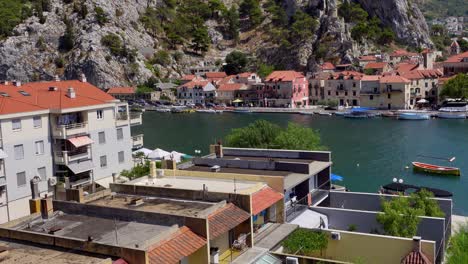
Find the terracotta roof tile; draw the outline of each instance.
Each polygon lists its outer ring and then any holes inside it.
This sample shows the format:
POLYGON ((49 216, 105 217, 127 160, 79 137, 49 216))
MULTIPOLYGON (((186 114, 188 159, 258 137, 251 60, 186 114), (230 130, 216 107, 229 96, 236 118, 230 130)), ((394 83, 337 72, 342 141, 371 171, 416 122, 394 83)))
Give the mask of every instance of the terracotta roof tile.
POLYGON ((411 81, 401 76, 395 75, 392 75, 388 76, 383 76, 380 80, 381 83, 410 83, 411 81))
POLYGON ((384 68, 389 64, 385 62, 369 62, 369 64, 368 62, 364 68, 365 69, 382 69, 384 68))
POLYGON ((224 72, 206 72, 205 75, 206 78, 215 78, 220 79, 225 77, 228 75, 224 72))
POLYGON ((228 83, 226 84, 221 84, 218 89, 220 91, 234 91, 239 90, 246 87, 246 85, 242 83, 228 83))
POLYGON ((184 87, 189 89, 193 89, 195 87, 203 87, 209 84, 211 82, 209 81, 203 80, 205 81, 194 80, 179 86, 180 87, 184 87))
POLYGON ((279 193, 275 191, 271 188, 267 186, 266 186, 252 195, 252 215, 256 215, 260 213, 262 211, 270 207, 278 201, 283 199, 283 194, 279 193))
POLYGON ((463 53, 461 53, 450 57, 444 62, 452 63, 456 63, 461 62, 464 58, 468 58, 468 51, 463 53))
POLYGON ((405 73, 414 70, 418 68, 418 64, 408 63, 398 63, 396 67, 396 71, 398 71, 400 73, 405 73))
POLYGON ((302 73, 294 71, 275 71, 268 75, 265 80, 271 82, 281 81, 286 82, 292 81, 298 78, 304 78, 304 76, 302 73))
POLYGON ((373 55, 363 55, 365 56, 360 56, 359 59, 361 61, 376 61, 376 57, 373 55))
POLYGON ((381 77, 382 76, 376 75, 364 75, 361 80, 364 81, 379 81, 381 77))
POLYGON ((246 78, 250 77, 253 73, 249 72, 243 72, 245 73, 241 73, 236 76, 239 76, 241 78, 246 78))
POLYGON ((8 97, 0 96, 0 114, 8 114, 53 109, 63 109, 74 108, 97 105, 109 103, 117 99, 89 83, 85 83, 77 80, 70 81, 48 82, 36 82, 24 84, 18 87, 11 85, 0 85, 0 92, 8 94, 8 97), (74 89, 76 96, 75 98, 68 98, 67 91, 70 87, 74 89), (49 91, 49 87, 56 87, 58 91, 49 91), (26 92, 29 96, 22 95, 20 91, 26 92))
POLYGON ((223 207, 219 209, 213 213, 208 217, 209 225, 209 229, 210 239, 213 239, 227 232, 245 221, 251 217, 250 214, 238 207, 231 203, 228 203, 223 207))
POLYGON ((134 94, 135 92, 135 88, 133 87, 112 87, 114 88, 110 88, 107 92, 109 94, 134 94))
POLYGON ((206 239, 196 234, 187 227, 183 226, 176 232, 168 238, 164 240, 159 242, 156 246, 151 249, 148 254, 150 264, 168 264, 177 263, 185 257, 189 256, 196 251, 202 247, 207 244, 206 239))
POLYGON ((428 69, 426 70, 417 70, 411 71, 405 74, 400 74, 405 78, 410 80, 429 79, 434 79, 443 76, 443 74, 440 70, 436 69, 428 69))
POLYGON ((326 62, 324 63, 323 63, 321 67, 323 71, 324 70, 334 70, 335 68, 335 66, 330 62, 326 62))
POLYGON ((420 251, 415 250, 411 252, 401 261, 401 264, 432 264, 432 262, 420 251))
POLYGON ((184 75, 182 78, 182 80, 189 81, 191 81, 197 77, 194 75, 184 75))

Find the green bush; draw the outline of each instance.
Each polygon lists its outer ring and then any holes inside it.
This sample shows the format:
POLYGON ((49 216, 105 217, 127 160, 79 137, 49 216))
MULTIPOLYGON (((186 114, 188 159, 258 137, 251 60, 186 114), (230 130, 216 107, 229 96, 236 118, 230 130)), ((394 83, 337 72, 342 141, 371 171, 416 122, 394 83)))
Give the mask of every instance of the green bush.
POLYGON ((150 171, 150 163, 151 162, 147 161, 143 164, 138 164, 135 166, 130 170, 124 170, 119 174, 122 176, 127 177, 131 180, 149 175, 150 171))
POLYGON ((285 252, 290 254, 299 255, 304 255, 309 256, 317 252, 327 248, 328 244, 328 237, 326 233, 320 231, 316 231, 300 228, 299 228, 289 235, 282 243, 285 252))
POLYGON ((105 24, 109 21, 108 17, 104 10, 100 7, 96 6, 94 10, 96 14, 95 17, 99 25, 103 26, 105 24))
POLYGON ((446 263, 451 264, 468 263, 468 223, 464 223, 461 227, 450 239, 447 251, 447 258, 446 263))
POLYGON ((117 35, 113 33, 109 33, 111 34, 106 35, 101 38, 101 44, 109 48, 110 51, 112 55, 116 56, 120 56, 122 55, 123 47, 122 41, 120 37, 117 35))
POLYGON ((154 54, 152 62, 155 64, 158 64, 163 66, 167 66, 171 61, 170 55, 167 51, 163 50, 159 50, 154 54))

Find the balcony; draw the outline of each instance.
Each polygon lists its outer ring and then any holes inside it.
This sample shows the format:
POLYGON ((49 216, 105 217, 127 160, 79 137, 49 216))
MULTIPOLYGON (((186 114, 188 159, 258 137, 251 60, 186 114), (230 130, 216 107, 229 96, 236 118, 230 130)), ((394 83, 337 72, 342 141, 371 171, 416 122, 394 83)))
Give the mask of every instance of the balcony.
POLYGON ((134 126, 137 125, 142 125, 142 113, 140 112, 134 112, 130 113, 130 125, 134 126))
POLYGON ((55 154, 55 163, 61 165, 67 165, 72 162, 85 159, 87 160, 91 159, 91 153, 88 148, 87 151, 57 151, 55 154))
POLYGON ((143 147, 144 143, 143 140, 144 136, 143 134, 139 134, 141 135, 132 136, 132 148, 134 149, 138 149, 142 147, 143 147))
POLYGON ((76 123, 65 125, 57 125, 53 130, 53 136, 59 138, 64 138, 64 139, 68 137, 83 134, 87 134, 88 132, 88 125, 87 121, 82 123, 76 123))
POLYGON ((124 126, 129 124, 129 116, 126 112, 122 112, 117 114, 115 120, 116 118, 116 126, 124 126))

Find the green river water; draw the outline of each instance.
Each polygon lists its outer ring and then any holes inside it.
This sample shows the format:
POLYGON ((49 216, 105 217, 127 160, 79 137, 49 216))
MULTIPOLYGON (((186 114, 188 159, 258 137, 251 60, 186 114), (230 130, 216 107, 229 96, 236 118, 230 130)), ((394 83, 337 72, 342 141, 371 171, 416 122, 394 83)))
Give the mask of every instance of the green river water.
POLYGON ((444 189, 454 193, 454 213, 468 216, 468 120, 446 120, 402 121, 384 118, 358 120, 332 116, 310 116, 294 114, 237 114, 233 113, 213 114, 196 113, 190 114, 177 114, 146 112, 143 116, 143 125, 131 129, 134 134, 144 133, 145 148, 161 148, 168 151, 174 150, 192 155, 197 148, 204 154, 208 154, 208 146, 229 133, 231 129, 245 126, 258 119, 264 119, 285 127, 288 122, 294 122, 320 131, 323 143, 332 151, 333 173, 343 176, 345 180, 339 185, 344 185, 353 191, 376 192, 380 186, 391 182, 393 178, 402 178, 406 183, 444 189), (418 161, 442 165, 460 167, 462 171, 461 177, 453 176, 436 176, 412 173, 411 161, 418 161), (456 160, 452 162, 417 157, 421 155, 448 157, 456 156, 456 160), (411 169, 404 169, 407 165, 411 169))

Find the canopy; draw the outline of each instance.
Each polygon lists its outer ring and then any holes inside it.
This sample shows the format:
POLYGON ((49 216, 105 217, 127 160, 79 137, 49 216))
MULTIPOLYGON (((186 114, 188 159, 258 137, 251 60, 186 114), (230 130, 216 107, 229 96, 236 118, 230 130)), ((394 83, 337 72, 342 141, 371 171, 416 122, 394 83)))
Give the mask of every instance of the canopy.
POLYGON ((428 103, 429 101, 425 99, 421 99, 416 102, 422 104, 424 103, 428 103))
POLYGON ((344 178, 341 176, 335 174, 331 174, 331 180, 334 181, 343 181, 344 178))
POLYGON ((78 174, 84 172, 89 171, 94 168, 94 165, 91 160, 85 160, 87 161, 83 161, 76 163, 71 163, 66 166, 75 174, 78 174))
POLYGON ((94 141, 90 138, 87 136, 78 136, 80 137, 71 138, 67 140, 71 143, 77 148, 88 145, 92 144, 94 141))
POLYGON ((135 154, 140 152, 144 153, 145 158, 146 157, 151 153, 154 151, 151 150, 146 148, 143 148, 133 151, 134 156, 135 154))
POLYGON ((232 102, 234 103, 241 103, 244 101, 240 99, 237 99, 232 102))
POLYGON ((177 152, 178 151, 172 151, 169 156, 170 157, 166 157, 166 159, 174 159, 177 163, 181 162, 182 157, 186 156, 185 155, 185 154, 177 152))
POLYGON ((113 177, 107 177, 102 179, 96 180, 95 179, 95 183, 96 183, 105 188, 108 189, 110 188, 110 184, 113 183, 113 177))
POLYGON ((149 159, 160 160, 166 157, 170 156, 171 153, 158 148, 156 149, 147 155, 147 156, 149 159))

